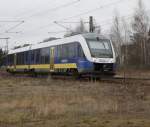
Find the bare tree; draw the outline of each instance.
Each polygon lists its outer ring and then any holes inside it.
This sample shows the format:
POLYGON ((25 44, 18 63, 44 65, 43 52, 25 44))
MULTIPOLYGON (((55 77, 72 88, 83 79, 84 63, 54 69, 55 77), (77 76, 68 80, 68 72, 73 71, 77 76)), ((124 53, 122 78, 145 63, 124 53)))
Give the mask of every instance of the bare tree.
POLYGON ((73 29, 75 30, 67 31, 67 33, 63 36, 67 37, 65 36, 70 36, 79 34, 86 33, 88 32, 85 25, 83 20, 81 18, 79 25, 75 27, 77 28, 73 29))
POLYGON ((129 43, 130 39, 129 40, 130 36, 130 32, 129 27, 125 19, 123 17, 122 19, 122 26, 123 30, 122 28, 123 39, 123 43, 124 47, 123 45, 124 48, 125 49, 121 48, 123 51, 122 50, 123 58, 124 67, 127 63, 128 65, 128 61, 130 60, 128 60, 130 53, 129 55, 128 48, 127 48, 129 44, 130 46, 130 41, 129 43))
POLYGON ((82 19, 80 20, 80 24, 76 27, 75 32, 80 34, 81 33, 86 33, 87 31, 84 23, 82 19))
POLYGON ((150 49, 150 27, 149 29, 147 41, 147 57, 148 59, 147 58, 148 64, 149 66, 150 64, 150 51, 148 49, 150 49))
POLYGON ((99 25, 98 24, 95 19, 94 21, 94 33, 101 34, 101 26, 99 25))
POLYGON ((116 53, 118 58, 118 61, 121 65, 123 62, 122 63, 122 58, 121 49, 122 43, 123 39, 122 41, 121 30, 121 24, 120 19, 118 15, 120 14, 116 13, 115 14, 113 21, 113 25, 112 25, 110 34, 113 44, 115 48, 116 53))
POLYGON ((137 57, 139 57, 140 64, 145 65, 147 64, 147 43, 146 45, 148 33, 149 27, 149 19, 145 10, 144 4, 143 4, 142 0, 139 0, 138 3, 138 5, 136 9, 135 8, 135 12, 134 14, 132 24, 131 22, 133 32, 134 32, 133 38, 133 42, 135 43, 137 51, 136 50, 137 54, 137 57))

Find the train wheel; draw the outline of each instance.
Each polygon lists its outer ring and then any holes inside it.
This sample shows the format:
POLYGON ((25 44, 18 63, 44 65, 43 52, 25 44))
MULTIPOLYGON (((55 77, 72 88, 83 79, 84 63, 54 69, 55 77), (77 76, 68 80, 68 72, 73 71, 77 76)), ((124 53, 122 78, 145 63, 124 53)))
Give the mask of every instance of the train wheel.
POLYGON ((89 77, 89 81, 91 82, 95 82, 99 80, 101 78, 96 76, 97 75, 90 74, 89 77))
POLYGON ((77 69, 73 69, 72 72, 74 78, 76 79, 80 79, 81 77, 81 76, 78 71, 77 69))
POLYGON ((34 69, 32 69, 31 68, 30 73, 32 77, 37 77, 37 74, 34 69))

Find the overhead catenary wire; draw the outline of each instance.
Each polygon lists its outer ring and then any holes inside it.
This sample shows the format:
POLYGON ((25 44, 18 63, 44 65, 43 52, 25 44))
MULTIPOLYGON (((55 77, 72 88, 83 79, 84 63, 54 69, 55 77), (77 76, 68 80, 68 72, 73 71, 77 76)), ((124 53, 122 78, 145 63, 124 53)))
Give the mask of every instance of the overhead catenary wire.
MULTIPOLYGON (((102 27, 107 25, 111 25, 113 22, 113 18, 111 18, 106 20, 105 20, 100 23, 98 24, 100 24, 99 27, 102 27)), ((118 18, 119 20, 126 19, 124 20, 131 19, 133 18, 133 14, 128 15, 119 17, 118 18)), ((78 22, 69 22, 61 21, 58 23, 80 23, 78 22)), ((146 10, 146 12, 149 12, 150 10, 148 10, 150 9, 146 10)), ((51 32, 54 33, 59 34, 56 32, 51 32)), ((104 29, 101 30, 104 31, 104 29)), ((87 22, 86 21, 86 23, 87 23, 87 22)), ((108 30, 108 29, 107 28, 107 30, 108 30)))
POLYGON ((117 1, 104 5, 101 6, 87 11, 82 13, 80 13, 76 15, 65 18, 58 21, 58 22, 69 19, 74 18, 88 14, 99 10, 108 6, 109 6, 120 3, 121 2, 125 0, 117 0, 117 1))
MULTIPOLYGON (((28 9, 30 10, 25 10, 25 11, 15 15, 14 17, 19 17, 23 15, 25 15, 23 17, 26 15, 30 14, 31 12, 36 10, 40 8, 41 7, 41 3, 40 5, 33 5, 37 8, 28 9)), ((47 4, 49 4, 48 2, 47 4)))
POLYGON ((24 22, 21 20, 0 20, 0 22, 24 22))
MULTIPOLYGON (((77 24, 81 22, 77 21, 79 22, 75 21, 77 22, 73 21, 67 21, 69 22, 65 21, 56 21, 59 23, 66 24, 70 23, 71 24, 77 24)), ((88 22, 82 22, 85 23, 90 23, 88 22)))
POLYGON ((48 32, 48 34, 57 34, 67 32, 65 31, 51 31, 53 32, 48 32))
MULTIPOLYGON (((98 24, 101 24, 99 25, 100 27, 108 25, 111 25, 113 22, 113 18, 112 18, 105 20, 98 24)), ((134 14, 132 14, 128 15, 119 17, 119 20, 124 19, 122 18, 127 19, 131 19, 133 15, 134 14)), ((54 21, 58 23, 62 23, 62 24, 65 23, 63 24, 68 23, 78 23, 80 22, 71 21, 73 22, 69 21, 68 22, 66 21, 54 21)), ((63 31, 59 31, 57 32, 47 32, 49 33, 58 34, 59 33, 63 33, 63 31)), ((146 12, 149 12, 150 10, 146 10, 146 12)), ((51 24, 54 24, 52 23, 49 24, 45 26, 47 26, 51 24)), ((84 22, 87 23, 89 22, 84 22)), ((62 27, 62 25, 60 26, 62 27)), ((64 32, 66 32, 65 30, 64 32)), ((59 24, 59 25, 60 25, 61 24, 59 24)), ((64 27, 66 26, 63 26, 64 27)), ((65 28, 65 29, 66 29, 67 28, 65 28)), ((103 32, 103 29, 102 30, 103 32)))
MULTIPOLYGON (((82 0, 74 0, 74 1, 63 4, 54 8, 48 9, 44 11, 33 14, 25 18, 26 21, 27 19, 37 15, 39 15, 43 13, 47 13, 47 12, 51 11, 51 12, 62 8, 70 6, 82 0)), ((5 33, 9 33, 9 31, 19 26, 24 23, 24 21, 20 21, 21 22, 20 23, 12 27, 5 31, 5 33)), ((12 21, 15 22, 19 22, 19 21, 12 21)), ((7 20, 6 22, 8 22, 7 20)), ((10 20, 9 22, 11 22, 10 20)), ((15 33, 15 32, 14 31, 14 33, 15 33)), ((16 33, 17 33, 17 32, 16 31, 16 33)))
MULTIPOLYGON (((21 20, 0 20, 0 24, 2 22, 6 23, 4 22, 11 23, 20 23, 18 24, 13 26, 4 32, 5 33, 19 33, 17 32, 10 32, 10 30, 17 27, 23 23, 25 22, 21 20)), ((2 33, 0 33, 0 34, 4 34, 2 33)))
POLYGON ((5 31, 5 33, 9 32, 19 26, 25 22, 23 21, 10 28, 5 31))
MULTIPOLYGON (((104 24, 109 25, 107 23, 104 24)), ((41 11, 40 15, 42 13, 41 11)), ((52 23, 51 23, 52 25, 54 24, 52 23)), ((118 0, 121 1, 123 0, 118 0)), ((47 25, 48 26, 51 24, 47 25)), ((91 13, 90 11, 89 13, 91 13)), ((42 28, 41 26, 40 28, 42 28)), ((108 5, 107 4, 107 6, 108 6, 108 5)), ((110 6, 110 5, 109 4, 109 6, 110 6)), ((103 8, 104 8, 104 7, 103 6, 103 8)), ((56 8, 56 10, 57 10, 57 9, 56 8)), ((93 11, 92 10, 92 12, 93 12, 93 11)), ((86 15, 86 14, 85 13, 85 15, 86 15)), ((81 14, 81 16, 82 16, 82 15, 81 14)), ((105 22, 105 21, 104 20, 104 22, 105 22)), ((111 20, 111 22, 112 22, 112 21, 111 20)), ((103 24, 102 23, 102 25, 103 25, 103 24)))
MULTIPOLYGON (((119 17, 118 18, 119 21, 125 19, 125 20, 130 19, 134 18, 133 17, 133 14, 128 15, 119 17)), ((106 25, 114 23, 113 22, 113 18, 109 18, 111 19, 104 20, 103 23, 102 25, 101 23, 101 26, 105 26, 106 25)), ((150 9, 149 9, 144 12, 149 12, 150 10, 150 9)))
POLYGON ((46 14, 48 12, 52 12, 62 8, 67 7, 79 2, 81 0, 74 0, 74 1, 66 3, 56 7, 48 9, 47 10, 35 13, 27 17, 24 18, 26 19, 36 16, 43 14, 46 14))
POLYGON ((64 28, 69 31, 73 32, 74 31, 69 28, 61 24, 60 24, 56 21, 54 21, 54 23, 63 28, 64 28))
MULTIPOLYGON (((101 6, 97 8, 90 10, 87 11, 79 14, 77 15, 76 15, 66 18, 56 21, 56 22, 60 23, 62 23, 60 22, 65 23, 65 21, 62 20, 65 20, 77 17, 88 14, 89 13, 96 11, 105 7, 108 6, 115 5, 113 4, 119 3, 125 0, 119 0, 115 2, 114 2, 104 5, 101 6)), ((42 26, 39 28, 44 28, 48 26, 53 24, 54 23, 50 23, 44 26, 42 26)), ((67 23, 68 22, 66 22, 66 23, 67 23)))
MULTIPOLYGON (((57 20, 57 22, 63 22, 63 20, 65 20, 77 17, 88 14, 89 13, 91 13, 106 7, 109 6, 119 3, 125 0, 116 0, 118 1, 114 2, 104 5, 101 6, 87 11, 73 16, 68 17, 63 19, 57 20)), ((46 28, 48 26, 53 25, 53 23, 49 23, 49 24, 39 27, 41 29, 42 28, 46 28)))
POLYGON ((15 32, 11 32, 7 31, 4 33, 13 33, 17 34, 22 33, 21 31, 15 32))
MULTIPOLYGON (((61 24, 68 24, 68 23, 73 23, 74 24, 75 23, 76 24, 80 23, 80 22, 75 22, 75 21, 72 21, 72 22, 57 22, 57 21, 54 21, 55 24, 59 25, 61 27, 65 28, 66 30, 68 30, 68 31, 73 31, 70 28, 66 27, 64 25, 61 25, 61 24), (62 23, 60 24, 60 23, 62 23)), ((53 32, 48 32, 48 33, 53 33, 53 34, 63 33, 67 31, 58 31, 58 32, 54 31, 53 32)), ((83 22, 83 23, 89 23, 89 22, 83 22)))

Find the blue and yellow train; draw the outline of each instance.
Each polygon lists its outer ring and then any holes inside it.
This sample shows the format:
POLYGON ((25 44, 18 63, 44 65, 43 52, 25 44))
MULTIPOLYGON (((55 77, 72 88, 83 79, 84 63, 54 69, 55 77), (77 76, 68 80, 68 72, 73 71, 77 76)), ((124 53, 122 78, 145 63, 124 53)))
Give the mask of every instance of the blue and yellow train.
POLYGON ((97 34, 92 33, 88 33, 86 34, 82 34, 69 37, 65 38, 37 44, 12 50, 10 50, 6 58, 6 63, 7 71, 12 73, 15 72, 22 72, 27 73, 25 72, 43 73, 41 72, 48 73, 59 73, 63 72, 68 73, 72 73, 85 74, 90 73, 90 74, 94 73, 99 74, 114 74, 115 70, 116 60, 116 58, 113 46, 111 41, 105 37, 97 34))

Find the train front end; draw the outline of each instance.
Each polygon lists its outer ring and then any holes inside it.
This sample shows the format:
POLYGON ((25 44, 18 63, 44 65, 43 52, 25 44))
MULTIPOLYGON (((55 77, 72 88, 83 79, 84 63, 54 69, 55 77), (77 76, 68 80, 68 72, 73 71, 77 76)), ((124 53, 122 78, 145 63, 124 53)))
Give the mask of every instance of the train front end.
POLYGON ((90 53, 90 57, 89 55, 90 63, 91 61, 93 66, 92 69, 93 71, 91 72, 98 74, 102 74, 113 75, 115 74, 116 66, 116 58, 115 53, 111 40, 99 35, 95 34, 89 34, 85 36, 85 39, 88 46, 90 53))

